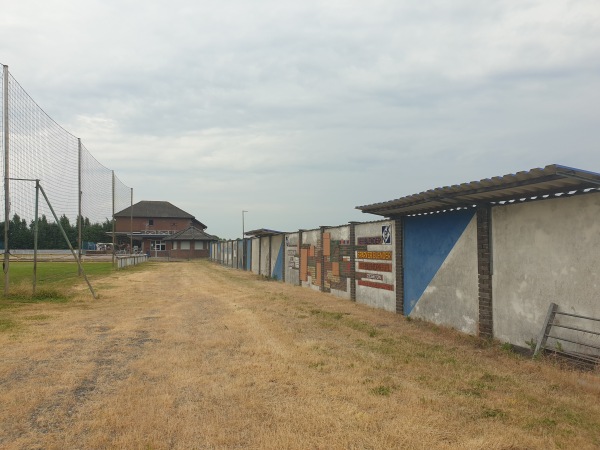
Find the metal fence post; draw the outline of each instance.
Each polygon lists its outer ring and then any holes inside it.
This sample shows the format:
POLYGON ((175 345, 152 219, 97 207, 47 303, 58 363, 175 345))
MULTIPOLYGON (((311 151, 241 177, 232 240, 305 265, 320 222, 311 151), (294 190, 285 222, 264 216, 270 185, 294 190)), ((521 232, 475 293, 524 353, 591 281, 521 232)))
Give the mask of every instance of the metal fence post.
POLYGON ((544 325, 539 335, 537 344, 534 353, 533 357, 536 357, 539 353, 539 352, 545 348, 546 343, 558 306, 558 305, 554 303, 550 303, 546 317, 544 325))

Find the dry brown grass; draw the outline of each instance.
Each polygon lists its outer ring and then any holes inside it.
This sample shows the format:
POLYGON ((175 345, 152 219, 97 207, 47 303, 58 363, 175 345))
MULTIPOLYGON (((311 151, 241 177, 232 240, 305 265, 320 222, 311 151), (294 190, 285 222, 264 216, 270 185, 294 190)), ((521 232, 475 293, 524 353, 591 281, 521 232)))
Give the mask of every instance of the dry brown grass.
POLYGON ((70 303, 38 303, 0 310, 0 319, 12 323, 0 331, 0 449, 190 449, 195 448, 316 449, 335 448, 366 449, 400 448, 449 449, 600 448, 600 379, 597 373, 571 372, 544 361, 530 361, 471 337, 302 288, 261 280, 251 274, 227 269, 205 262, 149 264, 145 270, 126 271, 106 277, 98 288, 101 298, 93 302, 83 286, 70 303))

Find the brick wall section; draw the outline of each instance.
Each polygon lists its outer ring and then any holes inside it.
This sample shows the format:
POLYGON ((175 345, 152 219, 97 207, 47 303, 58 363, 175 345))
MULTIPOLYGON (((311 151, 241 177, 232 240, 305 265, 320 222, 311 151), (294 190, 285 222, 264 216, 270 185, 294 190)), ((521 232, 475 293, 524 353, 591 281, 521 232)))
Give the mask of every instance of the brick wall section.
POLYGON ((302 251, 301 253, 303 234, 303 230, 299 230, 298 233, 298 247, 297 251, 299 264, 298 269, 298 285, 302 287, 302 278, 301 274, 302 260, 302 251))
POLYGON ((394 219, 394 241, 395 275, 396 284, 395 288, 396 304, 396 313, 403 315, 404 313, 403 309, 404 299, 404 280, 403 257, 403 219, 402 217, 394 219))
POLYGON ((478 270, 479 302, 479 336, 489 338, 493 337, 493 320, 492 299, 491 242, 491 207, 481 207, 477 209, 477 236, 478 270))
POLYGON ((350 293, 352 301, 356 301, 356 254, 355 250, 356 240, 356 235, 355 230, 356 222, 350 222, 350 228, 349 232, 350 236, 350 247, 351 251, 350 258, 350 272, 349 276, 350 280, 350 293))
POLYGON ((320 230, 320 238, 318 242, 316 256, 318 261, 320 261, 320 275, 319 273, 320 281, 320 292, 329 292, 330 290, 325 288, 325 275, 326 271, 325 269, 326 259, 324 255, 324 251, 323 246, 324 243, 323 234, 327 228, 321 225, 320 230))
MULTIPOLYGON (((171 250, 167 252, 171 258, 181 259, 209 258, 209 249, 204 249, 202 250, 171 250)), ((152 256, 154 256, 153 253, 152 251, 152 256)))

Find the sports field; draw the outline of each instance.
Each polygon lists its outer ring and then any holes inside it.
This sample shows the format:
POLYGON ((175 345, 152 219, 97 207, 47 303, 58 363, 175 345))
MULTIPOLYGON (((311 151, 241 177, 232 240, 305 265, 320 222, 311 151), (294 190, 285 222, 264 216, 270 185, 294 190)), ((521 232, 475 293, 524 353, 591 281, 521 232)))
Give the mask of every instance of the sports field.
POLYGON ((119 272, 96 273, 91 278, 100 298, 93 301, 81 279, 64 288, 67 299, 58 296, 26 302, 18 299, 0 300, 0 449, 286 449, 505 449, 600 448, 600 372, 575 372, 548 361, 530 361, 502 346, 307 289, 261 279, 255 275, 202 262, 150 263, 119 272))

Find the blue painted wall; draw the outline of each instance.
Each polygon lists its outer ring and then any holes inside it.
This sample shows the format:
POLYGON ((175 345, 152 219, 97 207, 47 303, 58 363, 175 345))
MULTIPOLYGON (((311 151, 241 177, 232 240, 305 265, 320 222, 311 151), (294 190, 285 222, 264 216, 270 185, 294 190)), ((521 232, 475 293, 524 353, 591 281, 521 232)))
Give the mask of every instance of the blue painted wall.
POLYGON ((253 268, 251 267, 252 261, 252 239, 248 239, 244 242, 246 242, 246 270, 250 271, 253 268))
POLYGON ((284 242, 280 245, 279 249, 278 254, 275 265, 273 269, 272 277, 275 278, 280 281, 283 280, 283 264, 284 246, 284 242))
POLYGON ((404 218, 404 248, 403 252, 404 276, 404 314, 409 315, 431 281, 460 237, 475 213, 474 209, 456 211, 422 216, 408 217, 404 218))

